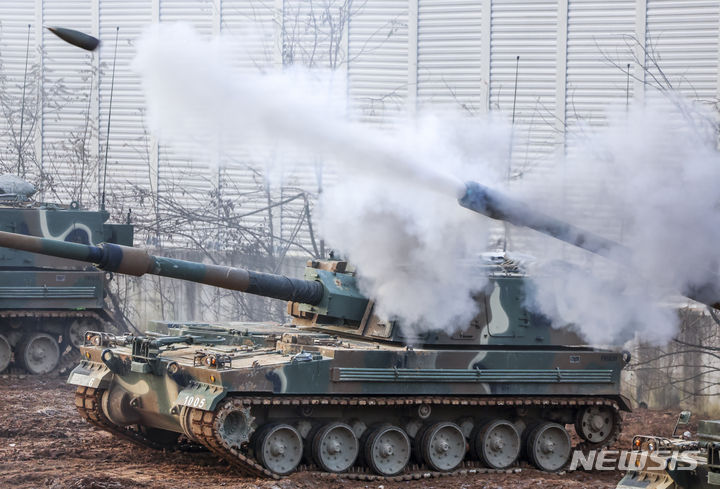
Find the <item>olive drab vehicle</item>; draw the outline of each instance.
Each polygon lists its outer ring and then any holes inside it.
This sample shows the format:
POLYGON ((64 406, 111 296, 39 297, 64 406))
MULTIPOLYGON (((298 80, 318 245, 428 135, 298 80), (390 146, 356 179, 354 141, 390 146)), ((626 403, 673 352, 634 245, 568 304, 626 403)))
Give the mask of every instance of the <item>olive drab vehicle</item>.
MULTIPOLYGON (((69 383, 77 386, 75 401, 80 414, 95 426, 142 445, 167 449, 190 443, 208 448, 251 476, 279 477, 307 468, 333 473, 347 472, 346 477, 405 479, 432 473, 455 473, 470 470, 507 470, 521 458, 548 472, 564 468, 573 445, 566 427, 573 424, 585 448, 605 447, 615 441, 621 429, 621 411, 630 409, 620 392, 620 373, 629 358, 623 353, 584 346, 571 331, 553 328, 547 319, 525 308, 530 290, 522 273, 515 267, 495 263, 483 267, 489 284, 477 297, 481 311, 471 324, 452 335, 439 330, 415 335, 373 314, 373 301, 359 293, 353 266, 338 260, 309 262, 303 279, 153 256, 142 250, 110 243, 84 245, 0 232, 0 246, 91 263, 106 271, 139 276, 147 273, 193 281, 286 301, 292 324, 246 324, 230 329, 174 324, 167 335, 115 335, 90 331, 85 335, 81 362, 70 375, 69 383)), ((539 213, 473 182, 459 204, 485 215, 526 225, 599 253, 614 244, 539 213)))
MULTIPOLYGON (((45 374, 55 370, 64 354, 75 364, 78 356, 68 355, 82 345, 84 332, 88 330, 103 330, 110 318, 105 308, 106 273, 83 262, 54 257, 49 257, 3 247, 0 251, 0 372, 6 370, 14 358, 14 366, 33 374, 45 374)), ((107 224, 108 212, 81 209, 76 203, 67 206, 35 202, 30 199, 36 189, 27 182, 11 175, 1 175, 0 180, 0 230, 74 243, 93 244, 104 242, 132 245, 132 227, 128 225, 107 224)))
POLYGON ((634 435, 631 448, 631 459, 627 466, 631 468, 618 484, 616 489, 629 489, 633 488, 650 489, 720 489, 720 420, 702 420, 698 422, 696 438, 686 431, 682 436, 676 434, 679 426, 688 424, 690 417, 690 411, 682 411, 670 438, 656 435, 634 435))

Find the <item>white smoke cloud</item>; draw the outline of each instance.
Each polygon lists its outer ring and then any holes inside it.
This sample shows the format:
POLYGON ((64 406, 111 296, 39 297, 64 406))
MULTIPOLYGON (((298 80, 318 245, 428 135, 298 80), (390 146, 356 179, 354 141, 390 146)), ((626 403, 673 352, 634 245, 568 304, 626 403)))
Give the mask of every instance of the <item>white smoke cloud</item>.
MULTIPOLYGON (((337 183, 325 189, 320 202, 321 231, 330 244, 360 269, 363 292, 376 299, 379 312, 417 330, 442 327, 450 330, 463 327, 476 311, 470 294, 483 286, 484 278, 464 272, 461 265, 486 249, 490 221, 459 207, 455 199, 463 192, 463 180, 474 180, 500 189, 508 157, 509 125, 491 116, 469 119, 450 114, 423 114, 392 130, 356 123, 347 117, 343 85, 330 75, 304 71, 248 73, 231 68, 236 43, 223 39, 205 40, 186 25, 155 26, 139 43, 135 67, 142 75, 151 129, 166 142, 194 143, 199 153, 233 151, 251 142, 273 154, 288 154, 301 161, 321 160, 336 165, 337 183)), ((720 263, 719 160, 704 117, 686 124, 676 111, 640 109, 612 117, 606 129, 587 129, 589 135, 568 160, 558 162, 558 175, 545 177, 541 194, 523 184, 512 186, 513 192, 537 208, 562 209, 563 217, 583 227, 598 228, 595 209, 570 209, 561 198, 569 187, 582 188, 586 202, 595 198, 607 219, 623 227, 617 237, 633 251, 631 264, 607 268, 604 259, 586 259, 587 271, 546 266, 537 272, 537 308, 561 324, 572 322, 591 344, 623 341, 638 333, 646 340, 666 341, 675 331, 674 313, 658 304, 671 292, 704 281, 716 281, 714 263, 720 263)), ((533 249, 541 264, 557 258, 533 249)))
POLYGON ((209 158, 212 151, 232 151, 250 142, 305 161, 322 158, 336 164, 337 184, 324 190, 320 205, 320 228, 329 244, 359 268, 361 289, 376 300, 379 315, 401 319, 405 327, 417 329, 443 328, 450 330, 463 328, 477 311, 471 292, 485 285, 485 277, 460 273, 459 268, 465 259, 477 257, 487 239, 488 222, 460 208, 455 201, 464 191, 463 179, 470 177, 496 182, 493 165, 508 153, 509 127, 500 120, 470 120, 450 114, 428 114, 391 131, 352 121, 345 114, 346 100, 327 88, 339 86, 329 74, 302 71, 250 73, 231 68, 232 40, 204 40, 187 25, 156 25, 139 41, 135 68, 142 74, 150 128, 166 142, 193 143, 198 156, 209 158))
MULTIPOLYGON (((565 217, 582 227, 614 230, 615 238, 632 251, 630 261, 619 267, 610 267, 605 259, 590 260, 585 273, 554 267, 537 271, 540 309, 556 321, 571 321, 591 343, 607 343, 631 339, 636 333, 642 341, 664 344, 677 332, 677 318, 667 299, 700 284, 718 285, 717 265, 720 261, 720 184, 720 157, 717 152, 712 117, 702 109, 681 98, 674 98, 672 104, 658 102, 630 110, 611 112, 607 127, 584 131, 586 136, 564 162, 559 162, 557 178, 549 177, 548 182, 564 181, 564 185, 581 185, 585 195, 585 209, 568 210, 565 217), (597 215, 603 215, 603 222, 598 222, 597 215)), ((550 193, 558 199, 542 204, 560 207, 563 192, 550 193)), ((524 199, 534 201, 533 189, 526 189, 524 199)))
MULTIPOLYGON (((363 292, 376 299, 376 311, 381 317, 400 318, 407 333, 439 328, 452 331, 464 328, 478 311, 471 294, 486 285, 486 278, 481 273, 471 273, 464 265, 467 260, 476 262, 488 239, 488 221, 460 207, 453 196, 416 185, 401 172, 389 172, 385 175, 365 174, 353 171, 342 175, 339 182, 323 194, 321 204, 321 226, 328 241, 359 267, 363 292)), ((500 122, 493 124, 483 120, 471 121, 450 118, 430 116, 420 118, 417 123, 396 138, 396 145, 415 150, 414 166, 420 171, 425 167, 437 168, 448 174, 490 181, 498 181, 497 172, 491 170, 498 159, 498 141, 507 140, 506 126, 500 122)))

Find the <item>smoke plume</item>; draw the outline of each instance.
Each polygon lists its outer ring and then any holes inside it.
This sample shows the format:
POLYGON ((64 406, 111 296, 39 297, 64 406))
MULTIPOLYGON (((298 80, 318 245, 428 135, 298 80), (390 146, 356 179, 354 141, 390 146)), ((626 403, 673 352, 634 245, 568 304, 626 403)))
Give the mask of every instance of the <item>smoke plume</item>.
MULTIPOLYGON (((447 113, 427 113, 396 123, 394 130, 358 123, 348 111, 344 83, 326 72, 296 70, 255 72, 232 68, 242 40, 205 40, 186 25, 154 26, 139 42, 135 65, 143 80, 150 127, 166 143, 192 143, 200 157, 211 161, 211 153, 231 153, 252 145, 257 156, 274 164, 266 173, 276 176, 294 165, 320 161, 334 177, 320 198, 320 230, 329 244, 357 266, 363 292, 376 299, 379 313, 417 331, 440 327, 450 331, 463 327, 476 312, 471 293, 484 285, 484 278, 475 273, 463 273, 463 264, 486 250, 491 221, 459 207, 456 200, 464 191, 463 181, 474 180, 501 190, 506 176, 511 127, 501 117, 480 116, 469 118, 447 113), (292 155, 294 162, 277 155, 292 155)), ((542 189, 522 182, 510 186, 511 194, 570 221, 622 242, 633 250, 631 262, 612 267, 607 260, 569 252, 581 261, 585 270, 547 265, 559 256, 549 252, 552 237, 533 248, 516 250, 537 255, 536 299, 531 306, 562 324, 570 322, 592 343, 613 343, 641 334, 644 340, 664 342, 675 332, 675 315, 661 303, 671 293, 704 281, 716 282, 720 220, 720 165, 708 117, 696 110, 676 110, 684 101, 676 100, 676 108, 641 109, 611 115, 606 129, 583 128, 584 139, 575 142, 570 157, 556 161, 555 174, 543 178, 542 189), (584 207, 570 205, 565 199, 569 187, 581 193, 584 207)))

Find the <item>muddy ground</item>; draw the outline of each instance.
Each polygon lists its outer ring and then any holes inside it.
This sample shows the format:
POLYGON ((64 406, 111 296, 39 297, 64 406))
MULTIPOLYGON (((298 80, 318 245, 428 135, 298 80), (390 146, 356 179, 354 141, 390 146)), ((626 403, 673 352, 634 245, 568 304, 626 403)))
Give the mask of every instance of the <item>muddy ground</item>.
MULTIPOLYGON (((79 417, 74 407, 73 388, 64 383, 64 378, 40 378, 24 376, 0 376, 0 488, 144 489, 165 488, 189 489, 222 487, 227 488, 243 488, 284 489, 297 488, 328 489, 332 488, 387 489, 450 488, 454 489, 575 488, 614 488, 622 474, 615 472, 573 472, 561 474, 548 474, 523 466, 518 474, 479 474, 395 483, 349 481, 341 479, 328 479, 311 473, 297 474, 279 481, 257 480, 237 475, 226 463, 208 453, 166 453, 138 447, 95 429, 79 417)), ((638 411, 625 416, 623 435, 616 446, 628 448, 633 432, 668 434, 673 428, 676 412, 638 411)))

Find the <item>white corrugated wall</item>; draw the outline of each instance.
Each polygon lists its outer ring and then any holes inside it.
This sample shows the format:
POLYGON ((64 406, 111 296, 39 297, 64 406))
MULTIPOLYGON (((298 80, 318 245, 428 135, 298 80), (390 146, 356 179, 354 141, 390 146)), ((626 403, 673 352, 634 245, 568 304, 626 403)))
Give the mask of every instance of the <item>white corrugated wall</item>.
MULTIPOLYGON (((591 127, 605 124, 607 111, 626 111, 626 104, 632 103, 634 94, 634 77, 641 76, 642 68, 634 62, 633 54, 637 49, 636 32, 636 0, 569 0, 567 14, 567 48, 565 90, 566 151, 569 157, 557 174, 562 178, 569 172, 574 185, 564 185, 564 189, 561 210, 564 216, 577 222, 582 222, 583 226, 611 239, 621 240, 620 232, 622 224, 614 221, 611 210, 603 206, 606 200, 593 191, 596 182, 608 176, 594 174, 584 165, 583 144, 591 127), (576 171, 577 164, 584 167, 582 171, 576 171)), ((570 246, 563 246, 564 258, 581 258, 582 252, 570 246)))
POLYGON ((417 50, 417 94, 418 104, 435 106, 442 105, 463 109, 471 115, 487 110, 487 81, 482 74, 482 53, 489 46, 482 46, 482 3, 475 0, 420 0, 418 5, 417 50))
POLYGON ((23 141, 29 136, 23 147, 34 153, 37 132, 34 126, 38 91, 37 74, 40 68, 40 55, 38 30, 35 24, 35 5, 31 2, 1 2, 0 7, 0 101, 0 161, 5 168, 13 168, 22 174, 23 170, 19 166, 25 167, 28 175, 37 175, 37 169, 34 161, 19 162, 17 149, 20 139, 20 123, 21 115, 25 122, 23 126, 23 141), (26 85, 25 96, 25 107, 31 114, 24 113, 22 102, 23 85, 26 85), (26 53, 28 71, 26 76, 26 53))
POLYGON ((348 90, 352 112, 363 120, 377 122, 392 120, 407 109, 408 79, 408 0, 366 0, 349 20, 348 38, 348 90))
MULTIPOLYGON (((30 23, 30 80, 34 71, 42 85, 42 121, 25 130, 33 147, 38 149, 38 167, 27 167, 31 176, 44 169, 62 191, 46 200, 78 198, 80 174, 83 178, 83 201, 92 206, 99 198, 98 162, 104 156, 115 27, 121 26, 108 160, 108 190, 114 211, 123 213, 133 206, 146 211, 153 206, 126 190, 131 189, 172 197, 191 210, 205 210, 212 198, 211 191, 219 186, 222 197, 241 207, 248 223, 262 228, 271 218, 280 239, 290 239, 305 207, 297 200, 268 214, 263 163, 255 152, 237 150, 223 156, 199 158, 188 148, 157 143, 146 133, 139 81, 129 68, 135 42, 143 27, 153 22, 188 21, 208 36, 221 32, 239 35, 252 23, 255 32, 236 59, 237 65, 258 70, 293 62, 335 67, 346 76, 351 113, 366 121, 388 123, 416 109, 443 105, 458 106, 470 113, 497 111, 509 119, 515 111, 515 127, 510 176, 512 180, 542 184, 557 151, 575 151, 573 136, 584 124, 602 124, 607 106, 624 107, 626 97, 639 100, 653 96, 652 82, 662 77, 688 96, 710 103, 718 98, 718 43, 719 3, 708 0, 373 0, 353 3, 350 19, 334 39, 325 12, 345 6, 345 1, 273 0, 40 0, 0 3, 0 52, 3 113, 0 122, 0 162, 7 170, 18 166, 11 130, 19 131, 18 109, 28 28, 30 23), (105 43, 94 56, 66 45, 41 28, 43 24, 81 29, 100 36, 105 43), (650 70, 646 77, 630 53, 634 51, 650 70), (78 151, 78 140, 85 140, 85 165, 78 151), (328 44, 336 46, 338 55, 330 62, 328 44), (622 68, 631 63, 630 84, 622 68), (657 60, 664 71, 660 74, 652 61, 657 60), (519 69, 515 100, 515 67, 519 69)), ((292 197, 298 186, 317 193, 320 179, 312 162, 298 166, 285 181, 273 182, 272 199, 292 197)), ((569 209, 598 209, 570 187, 563 196, 569 209)), ((27 98, 34 101, 36 84, 30 83, 27 98)), ((308 236, 303 236, 303 246, 310 246, 308 236)), ((189 243, 178 235, 178 243, 189 243)))
POLYGON ((147 206, 139 205, 138 192, 152 193, 157 190, 157 165, 151 164, 152 140, 146 124, 144 102, 139 76, 132 70, 131 65, 135 53, 136 41, 153 20, 153 11, 151 3, 144 0, 100 0, 98 18, 100 37, 103 41, 99 50, 99 67, 100 73, 99 98, 97 113, 99 118, 99 130, 97 144, 99 148, 101 165, 104 166, 107 149, 107 180, 104 185, 101 171, 100 194, 105 187, 107 207, 125 216, 131 208, 142 213, 143 207, 154 210, 150 201, 147 206), (114 61, 115 65, 115 78, 111 109, 110 96, 114 61), (111 118, 110 130, 108 134, 108 114, 111 118), (118 39, 117 46, 117 58, 115 58, 116 34, 118 39))
MULTIPOLYGON (((513 122, 511 149, 507 164, 508 183, 511 187, 519 184, 536 188, 535 195, 543 192, 543 181, 547 168, 546 160, 551 160, 554 153, 558 150, 559 136, 562 126, 557 122, 556 113, 558 77, 557 63, 559 6, 557 1, 537 0, 520 1, 508 0, 493 0, 491 10, 489 105, 491 111, 498 111, 513 122)), ((508 249, 528 249, 538 245, 533 242, 542 238, 535 233, 510 229, 506 235, 508 249)))
MULTIPOLYGON (((40 135, 42 140, 42 160, 41 169, 52 182, 51 188, 55 189, 55 195, 46 194, 46 198, 69 200, 88 200, 81 198, 90 194, 97 181, 96 151, 88 145, 86 135, 95 130, 97 121, 91 112, 91 82, 96 81, 93 73, 92 54, 62 42, 45 28, 42 32, 43 40, 42 99, 42 127, 40 135)), ((69 0, 61 2, 44 2, 42 8, 42 24, 54 26, 74 25, 78 30, 93 32, 93 6, 91 0, 69 0)))
POLYGON ((645 60, 648 71, 646 78, 648 96, 653 96, 657 87, 668 84, 688 97, 701 100, 705 103, 712 104, 717 101, 718 91, 718 30, 720 10, 720 2, 711 0, 647 0, 646 37, 646 53, 645 60))

